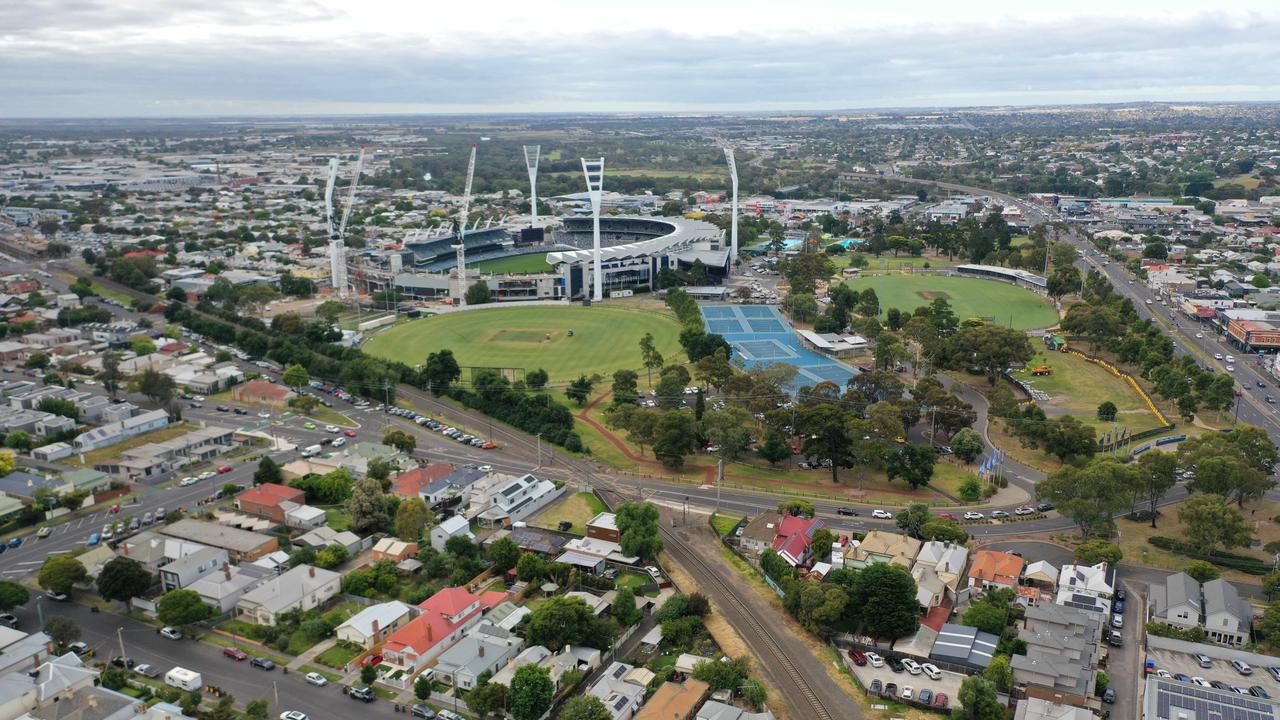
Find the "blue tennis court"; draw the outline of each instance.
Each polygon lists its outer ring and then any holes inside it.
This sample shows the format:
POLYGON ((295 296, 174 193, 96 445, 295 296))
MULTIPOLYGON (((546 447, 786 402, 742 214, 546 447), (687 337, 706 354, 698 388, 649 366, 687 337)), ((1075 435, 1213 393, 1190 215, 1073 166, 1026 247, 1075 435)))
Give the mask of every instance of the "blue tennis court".
POLYGON ((834 382, 843 388, 849 380, 858 374, 855 369, 805 347, 778 310, 770 306, 705 306, 700 306, 708 331, 723 335, 733 348, 735 360, 741 365, 749 367, 767 363, 783 362, 794 366, 798 369, 791 392, 803 386, 811 386, 823 381, 834 382))

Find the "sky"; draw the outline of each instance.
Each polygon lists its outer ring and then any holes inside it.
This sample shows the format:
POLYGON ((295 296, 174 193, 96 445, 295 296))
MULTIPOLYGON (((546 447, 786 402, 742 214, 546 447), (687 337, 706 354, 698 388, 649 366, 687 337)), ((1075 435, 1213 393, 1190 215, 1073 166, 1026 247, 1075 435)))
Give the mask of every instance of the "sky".
POLYGON ((1045 0, 786 0, 640 0, 545 0, 461 2, 454 0, 17 0, 0 3, 0 117, 125 117, 496 112, 661 112, 831 110, 862 108, 1066 104, 1143 101, 1280 101, 1280 0, 1073 0, 1064 3, 1045 0))

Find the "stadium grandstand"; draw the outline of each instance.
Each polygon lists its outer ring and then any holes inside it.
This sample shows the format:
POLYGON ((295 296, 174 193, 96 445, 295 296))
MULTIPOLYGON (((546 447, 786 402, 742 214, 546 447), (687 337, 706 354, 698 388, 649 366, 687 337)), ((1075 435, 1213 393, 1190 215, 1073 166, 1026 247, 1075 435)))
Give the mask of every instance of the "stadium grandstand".
MULTIPOLYGON (((699 260, 712 278, 717 281, 727 275, 730 258, 723 231, 711 223, 679 217, 624 217, 601 217, 601 261, 605 294, 620 290, 654 290, 658 273, 665 268, 688 270, 699 260)), ((551 251, 546 260, 569 287, 567 297, 578 298, 588 294, 593 258, 593 231, 591 218, 567 217, 555 235, 556 243, 577 249, 551 251)))
POLYGON ((1047 282, 1044 277, 1022 270, 997 266, 969 264, 955 266, 956 273, 989 279, 1001 280, 1042 292, 1046 290, 1047 282))

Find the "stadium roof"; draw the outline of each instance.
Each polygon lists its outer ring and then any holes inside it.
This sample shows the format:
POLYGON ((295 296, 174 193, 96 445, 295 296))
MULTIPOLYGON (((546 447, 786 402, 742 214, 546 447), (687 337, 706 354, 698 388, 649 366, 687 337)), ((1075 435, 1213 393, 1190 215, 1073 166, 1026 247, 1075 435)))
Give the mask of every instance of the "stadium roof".
MULTIPOLYGON (((616 220, 631 223, 650 223, 671 227, 670 231, 661 236, 609 247, 601 247, 601 261, 617 260, 656 254, 677 252, 690 246, 699 241, 719 239, 724 232, 709 222, 677 217, 652 218, 631 216, 618 218, 601 218, 602 233, 607 230, 607 225, 616 220)), ((550 252, 547 256, 547 262, 553 266, 562 263, 590 262, 595 253, 591 249, 550 252)))

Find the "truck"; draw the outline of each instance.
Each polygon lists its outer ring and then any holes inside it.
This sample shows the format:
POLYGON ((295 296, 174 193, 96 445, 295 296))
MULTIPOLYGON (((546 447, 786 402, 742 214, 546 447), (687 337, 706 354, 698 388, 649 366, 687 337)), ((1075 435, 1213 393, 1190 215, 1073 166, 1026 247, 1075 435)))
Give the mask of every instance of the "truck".
POLYGON ((322 446, 318 444, 314 444, 303 449, 301 455, 305 458, 313 457, 322 453, 322 446))
POLYGON ((164 681, 169 686, 188 691, 194 691, 198 690, 203 686, 202 677, 200 673, 180 667, 175 667, 165 674, 164 681))

